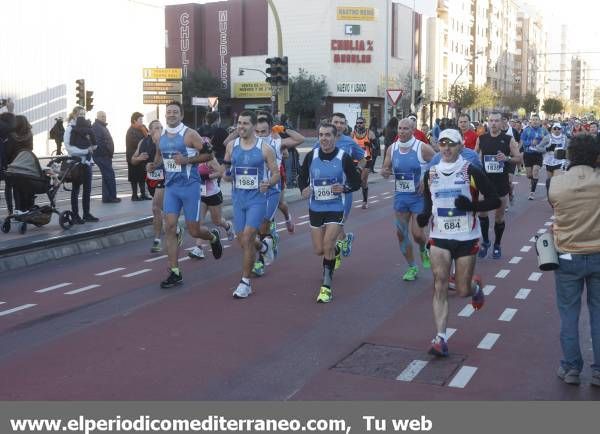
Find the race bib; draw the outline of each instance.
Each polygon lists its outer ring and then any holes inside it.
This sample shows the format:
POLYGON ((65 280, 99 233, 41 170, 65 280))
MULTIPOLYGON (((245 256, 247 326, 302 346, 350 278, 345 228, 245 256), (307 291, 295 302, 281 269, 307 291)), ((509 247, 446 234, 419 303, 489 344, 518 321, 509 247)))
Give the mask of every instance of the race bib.
POLYGON ((201 184, 201 196, 207 196, 207 188, 206 184, 202 183, 204 184, 201 184))
POLYGON ((259 188, 258 168, 246 167, 235 167, 235 186, 237 189, 250 190, 254 190, 259 188))
POLYGON ((484 155, 484 161, 485 171, 488 173, 503 173, 504 166, 504 162, 498 161, 496 156, 494 155, 484 155))
POLYGON ((181 172, 181 165, 177 164, 174 159, 164 159, 163 161, 165 169, 168 172, 181 172))
POLYGON ((456 234, 470 231, 469 218, 465 211, 462 211, 455 208, 437 208, 437 224, 441 233, 448 234, 456 234))
POLYGON ((327 178, 320 178, 314 180, 313 185, 313 192, 315 200, 321 201, 337 199, 338 194, 334 193, 332 189, 333 184, 335 184, 335 179, 327 178))
POLYGON ((414 174, 412 173, 396 173, 395 176, 395 191, 403 193, 413 193, 417 190, 415 189, 414 174))
POLYGON ((159 181, 160 180, 164 180, 164 173, 162 169, 157 169, 155 170, 147 173, 147 179, 151 180, 155 180, 159 181))

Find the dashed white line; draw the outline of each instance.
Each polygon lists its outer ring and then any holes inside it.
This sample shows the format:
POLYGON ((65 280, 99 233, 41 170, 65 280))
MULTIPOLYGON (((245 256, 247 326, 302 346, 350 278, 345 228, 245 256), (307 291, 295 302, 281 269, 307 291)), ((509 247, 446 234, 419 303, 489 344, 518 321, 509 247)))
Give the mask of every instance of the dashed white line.
POLYGON ((495 285, 485 285, 482 289, 483 292, 486 296, 491 294, 496 287, 495 285))
MULTIPOLYGON (((192 259, 188 256, 183 256, 185 257, 178 258, 178 262, 181 262, 186 261, 192 259)), ((150 271, 149 269, 148 271, 150 271)))
POLYGON ((379 200, 374 200, 370 202, 373 204, 379 202, 379 200))
MULTIPOLYGON (((361 205, 355 205, 354 208, 360 208, 363 206, 361 205)), ((361 200, 360 202, 362 202, 361 200)))
POLYGON ((373 199, 379 197, 376 195, 374 196, 369 196, 368 199, 373 199))
POLYGON ((296 226, 299 226, 304 225, 309 223, 308 219, 307 221, 297 223, 296 226))
POLYGON ((300 216, 299 219, 305 219, 309 217, 309 214, 305 214, 307 215, 300 216))
POLYGON ((451 381, 448 386, 456 388, 464 388, 468 383, 476 372, 478 368, 470 366, 462 366, 461 368, 451 381))
POLYGON ((554 223, 552 222, 545 222, 544 225, 546 226, 550 226, 554 223))
POLYGON ((486 335, 481 341, 476 348, 481 349, 490 350, 494 345, 500 336, 500 334, 494 333, 487 333, 486 335))
POLYGON ((276 232, 281 232, 285 230, 286 230, 288 229, 284 227, 284 228, 277 229, 276 232))
POLYGON ((0 316, 3 316, 11 314, 22 310, 36 306, 36 304, 26 304, 14 308, 2 311, 0 311, 0 316))
POLYGON ((532 246, 526 245, 527 246, 523 246, 520 250, 522 252, 529 252, 531 250, 532 246))
POLYGON ((513 256, 509 262, 511 264, 519 264, 522 259, 522 257, 514 256, 514 258, 513 256))
POLYGON ((4 304, 7 302, 0 301, 0 305, 4 304))
MULTIPOLYGON (((126 277, 127 278, 135 276, 151 271, 151 269, 143 269, 141 270, 123 275, 122 277, 126 277)), ((185 258, 189 259, 188 257, 185 258)), ((180 261, 182 260, 181 258, 180 261)))
POLYGON ((539 234, 543 234, 547 232, 547 229, 543 228, 540 229, 536 232, 539 234))
POLYGON ((536 237, 531 237, 529 240, 529 242, 536 242, 536 237))
POLYGON ((63 293, 66 295, 71 295, 79 293, 93 289, 98 287, 101 285, 95 284, 91 285, 90 285, 80 288, 70 291, 63 293))
POLYGON ((353 201, 353 203, 361 203, 364 201, 360 200, 357 200, 353 201))
POLYGON ((555 220, 555 216, 553 214, 550 218, 551 220, 555 220))
POLYGON ((144 262, 152 262, 160 260, 168 257, 168 255, 163 255, 159 256, 145 260, 144 262))
POLYGON ((57 284, 52 286, 37 290, 36 290, 33 292, 39 293, 43 293, 64 287, 73 284, 70 282, 65 282, 63 283, 57 284))
POLYGON ((531 291, 531 289, 525 288, 520 288, 514 298, 517 299, 526 299, 531 291))
POLYGON ((513 186, 514 185, 518 185, 519 183, 520 182, 512 181, 513 186))
POLYGON ((542 273, 538 272, 535 272, 531 273, 528 279, 530 281, 539 281, 542 275, 542 273))
POLYGON ((502 269, 494 276, 497 278, 504 278, 512 271, 507 269, 506 269, 502 269))
POLYGON ((497 320, 502 321, 508 322, 511 321, 516 313, 517 313, 518 309, 508 308, 506 308, 497 320))
POLYGON ((97 276, 102 276, 114 273, 126 269, 123 267, 120 267, 98 273, 94 274, 97 276))
POLYGON ((401 381, 409 382, 413 380, 422 370, 428 363, 427 361, 417 360, 413 360, 396 378, 396 380, 401 381))
POLYGON ((474 309, 471 304, 467 304, 458 314, 458 316, 465 317, 469 317, 473 314, 474 310, 474 309))
POLYGON ((457 330, 458 329, 452 328, 447 328, 446 331, 446 335, 447 341, 454 335, 457 330))

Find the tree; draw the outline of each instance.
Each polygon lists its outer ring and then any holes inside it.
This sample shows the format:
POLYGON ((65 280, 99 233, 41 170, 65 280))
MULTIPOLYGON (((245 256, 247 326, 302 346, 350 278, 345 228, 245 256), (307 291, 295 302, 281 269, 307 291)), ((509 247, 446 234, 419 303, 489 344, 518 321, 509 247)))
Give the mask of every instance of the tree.
MULTIPOLYGON (((205 68, 201 68, 192 72, 183 81, 183 104, 185 112, 191 112, 194 108, 191 103, 193 97, 219 97, 220 101, 229 97, 229 92, 225 89, 222 88, 221 81, 213 76, 211 72, 205 68)), ((203 112, 207 110, 205 106, 199 109, 203 112)))
POLYGON ((474 105, 477 98, 477 91, 475 87, 471 86, 467 87, 462 85, 455 84, 451 86, 448 96, 450 101, 453 101, 456 105, 456 113, 461 113, 462 109, 471 107, 474 105))
POLYGON ((501 105, 507 107, 511 110, 516 110, 521 107, 522 107, 523 103, 523 99, 520 95, 514 94, 510 95, 506 95, 502 96, 501 101, 501 105))
POLYGON ((563 112, 564 108, 563 104, 561 100, 556 98, 548 98, 545 99, 542 107, 542 111, 548 115, 552 116, 553 115, 563 112))
POLYGON ((483 109, 490 109, 494 108, 498 104, 499 98, 497 92, 489 85, 485 85, 477 90, 474 106, 483 109))
POLYGON ((291 118, 296 118, 296 127, 300 128, 301 118, 314 118, 317 111, 321 103, 327 92, 327 84, 324 76, 317 77, 303 69, 299 69, 298 75, 290 77, 289 86, 290 98, 286 107, 286 111, 291 118))
POLYGON ((529 92, 524 96, 523 101, 523 105, 522 105, 525 109, 527 113, 537 112, 539 108, 540 101, 539 100, 534 93, 529 92))

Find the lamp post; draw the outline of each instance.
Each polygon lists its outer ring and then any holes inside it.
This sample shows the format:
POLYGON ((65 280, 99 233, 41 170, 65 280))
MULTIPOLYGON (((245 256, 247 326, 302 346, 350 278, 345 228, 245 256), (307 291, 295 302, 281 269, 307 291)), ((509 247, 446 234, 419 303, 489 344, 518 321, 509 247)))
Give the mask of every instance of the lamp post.
MULTIPOLYGON (((275 96, 277 92, 277 88, 271 84, 271 95, 270 100, 271 110, 271 114, 274 115, 274 110, 275 96)), ((254 71, 259 72, 265 76, 266 79, 268 76, 265 72, 259 69, 252 68, 240 67, 238 73, 239 77, 243 75, 245 71, 254 71)))

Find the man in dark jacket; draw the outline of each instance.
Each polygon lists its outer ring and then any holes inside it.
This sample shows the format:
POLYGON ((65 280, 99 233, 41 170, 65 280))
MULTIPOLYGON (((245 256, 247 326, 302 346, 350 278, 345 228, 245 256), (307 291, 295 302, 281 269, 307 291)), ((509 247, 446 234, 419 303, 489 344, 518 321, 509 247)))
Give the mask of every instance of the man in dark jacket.
POLYGON ((114 143, 111 134, 107 128, 106 113, 100 110, 97 114, 96 119, 92 127, 96 140, 97 147, 93 154, 93 161, 97 164, 102 176, 102 203, 117 203, 122 201, 117 196, 115 174, 112 165, 112 160, 114 152, 114 143))

